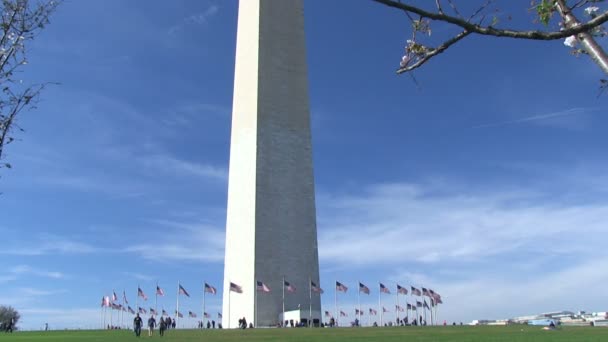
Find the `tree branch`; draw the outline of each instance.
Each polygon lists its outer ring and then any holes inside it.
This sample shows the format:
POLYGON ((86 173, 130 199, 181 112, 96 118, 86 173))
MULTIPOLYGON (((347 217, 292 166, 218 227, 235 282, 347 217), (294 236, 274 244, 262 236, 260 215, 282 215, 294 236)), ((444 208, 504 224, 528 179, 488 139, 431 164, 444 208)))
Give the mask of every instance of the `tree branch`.
POLYGON ((405 66, 400 68, 396 71, 398 75, 399 74, 411 71, 420 67, 427 62, 432 58, 442 53, 446 50, 452 45, 464 38, 471 33, 465 30, 452 38, 446 41, 442 44, 436 48, 427 53, 410 66, 405 66))
POLYGON ((469 22, 467 20, 441 13, 430 12, 417 7, 393 0, 372 0, 372 1, 383 4, 387 6, 402 10, 408 13, 414 13, 432 20, 446 22, 460 27, 469 32, 484 35, 521 39, 540 40, 553 40, 560 39, 586 32, 598 26, 608 22, 608 11, 578 26, 567 28, 562 31, 553 31, 545 32, 532 30, 530 31, 523 31, 504 29, 498 29, 491 26, 483 26, 469 22))

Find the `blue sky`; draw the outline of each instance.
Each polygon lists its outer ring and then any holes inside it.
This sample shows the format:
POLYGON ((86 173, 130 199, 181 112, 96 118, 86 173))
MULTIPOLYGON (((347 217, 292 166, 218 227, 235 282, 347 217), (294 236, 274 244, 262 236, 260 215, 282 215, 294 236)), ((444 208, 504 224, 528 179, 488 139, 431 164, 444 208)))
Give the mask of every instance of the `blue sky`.
MULTIPOLYGON (((605 152, 608 141, 607 95, 597 98, 600 70, 585 57, 572 57, 562 41, 535 42, 469 37, 416 72, 417 86, 408 75, 395 76, 409 30, 403 14, 368 1, 347 2, 310 0, 305 4, 320 257, 324 307, 333 309, 333 282, 337 279, 351 288, 340 300, 341 306, 353 314, 358 279, 372 288, 372 296, 362 296, 363 308, 377 305, 377 284, 431 287, 444 297, 438 320, 459 321, 506 317, 557 310, 606 311, 607 255, 608 179, 605 152)), ((25 82, 54 81, 62 84, 46 89, 38 110, 22 114, 19 124, 26 130, 6 153, 14 169, 2 169, 1 196, 0 303, 13 305, 22 312, 22 328, 39 329, 47 322, 53 327, 96 327, 100 324, 100 297, 126 289, 129 302, 134 302, 138 283, 152 298, 157 280, 169 295, 159 299, 159 306, 173 311, 178 280, 192 295, 180 301, 181 312, 200 311, 203 280, 219 288, 222 281, 224 234, 237 6, 237 1, 66 1, 32 47, 25 82)), ((527 9, 530 1, 502 1, 502 10, 514 16, 513 26, 523 27, 534 19, 527 9)), ((207 310, 214 315, 221 309, 221 296, 207 296, 207 310)), ((436 25, 432 39, 449 35, 454 30, 436 25)))

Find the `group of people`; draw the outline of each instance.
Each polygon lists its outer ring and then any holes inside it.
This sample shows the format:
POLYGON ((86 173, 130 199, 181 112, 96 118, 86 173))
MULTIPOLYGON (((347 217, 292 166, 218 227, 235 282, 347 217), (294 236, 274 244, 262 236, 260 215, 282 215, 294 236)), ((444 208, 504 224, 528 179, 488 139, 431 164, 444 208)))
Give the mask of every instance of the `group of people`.
MULTIPOLYGON (((175 329, 176 325, 176 320, 169 317, 165 317, 167 318, 161 316, 159 323, 158 321, 159 331, 160 337, 164 336, 165 331, 172 328, 175 329)), ((141 333, 143 322, 142 318, 140 317, 138 312, 135 317, 133 323, 134 331, 136 336, 139 337, 141 333)), ((156 319, 151 315, 147 322, 148 330, 148 336, 151 337, 157 324, 156 319)))
MULTIPOLYGON (((206 328, 209 329, 214 329, 216 328, 216 324, 215 320, 210 320, 212 321, 207 321, 206 328)), ((204 328, 204 324, 203 321, 199 321, 198 323, 198 327, 199 329, 203 329, 204 328)), ((218 328, 221 329, 222 329, 221 323, 218 322, 218 328)))

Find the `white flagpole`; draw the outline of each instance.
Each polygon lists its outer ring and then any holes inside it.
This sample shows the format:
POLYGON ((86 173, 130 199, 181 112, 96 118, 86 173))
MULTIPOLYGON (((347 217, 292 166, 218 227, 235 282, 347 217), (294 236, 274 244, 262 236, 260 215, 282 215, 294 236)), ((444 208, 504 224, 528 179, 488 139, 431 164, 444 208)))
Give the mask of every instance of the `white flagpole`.
POLYGON ((397 307, 395 308, 396 310, 397 325, 399 326, 400 321, 400 317, 399 296, 399 289, 397 289, 396 293, 396 297, 397 307))
POLYGON ((139 292, 140 286, 138 283, 138 287, 136 299, 136 303, 135 307, 136 306, 134 310, 135 310, 136 314, 139 313, 139 309, 138 304, 139 292))
POLYGON ((282 309, 283 313, 282 320, 283 324, 285 321, 285 276, 283 276, 282 291, 282 309))
POLYGON ((254 325, 256 329, 258 327, 257 322, 258 324, 258 311, 257 313, 258 307, 257 303, 258 297, 258 291, 257 284, 257 280, 254 280, 254 325))
POLYGON ((231 292, 232 292, 230 288, 229 290, 228 307, 228 329, 230 329, 230 323, 231 319, 230 312, 230 304, 231 292))
POLYGON ((379 291, 379 303, 380 321, 380 326, 383 326, 383 316, 384 310, 381 303, 381 297, 382 293, 383 292, 379 291))
POLYGON ((176 304, 176 311, 175 315, 176 323, 176 328, 180 327, 179 326, 178 323, 179 325, 179 288, 180 282, 178 281, 177 293, 176 304))
POLYGON ((358 280, 359 285, 358 283, 359 288, 358 295, 358 311, 356 317, 357 315, 357 320, 360 321, 360 294, 361 290, 360 285, 361 284, 358 280))
POLYGON ((158 290, 158 282, 156 282, 156 286, 157 284, 155 291, 155 310, 157 313, 157 306, 158 290))
POLYGON ((312 320, 312 279, 309 275, 309 322, 308 320, 309 327, 313 327, 312 320))
POLYGON ((337 279, 334 287, 335 291, 335 322, 336 326, 338 326, 338 322, 339 318, 338 313, 337 296, 337 291, 338 293, 337 286, 337 279))
POLYGON ((203 328, 205 325, 205 305, 206 289, 205 284, 206 286, 206 282, 204 282, 203 289, 203 301, 202 316, 202 320, 203 328))

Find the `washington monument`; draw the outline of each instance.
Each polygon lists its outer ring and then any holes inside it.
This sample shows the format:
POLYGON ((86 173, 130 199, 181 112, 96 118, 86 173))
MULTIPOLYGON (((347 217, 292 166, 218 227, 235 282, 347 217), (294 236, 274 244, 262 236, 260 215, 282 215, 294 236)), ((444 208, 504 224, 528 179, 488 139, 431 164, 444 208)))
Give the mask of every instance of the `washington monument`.
POLYGON ((320 297, 316 294, 309 298, 310 281, 319 285, 319 271, 315 203, 304 26, 303 0, 240 0, 239 5, 232 119, 228 192, 222 325, 226 328, 236 328, 241 317, 259 326, 276 326, 281 312, 301 309, 307 313, 311 306, 315 318, 320 318, 320 297), (256 280, 270 287, 269 293, 256 291, 256 280), (284 291, 283 279, 296 288, 295 292, 284 291), (230 291, 231 282, 241 287, 242 293, 230 291), (285 299, 283 308, 283 291, 285 299))

